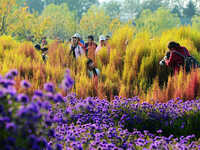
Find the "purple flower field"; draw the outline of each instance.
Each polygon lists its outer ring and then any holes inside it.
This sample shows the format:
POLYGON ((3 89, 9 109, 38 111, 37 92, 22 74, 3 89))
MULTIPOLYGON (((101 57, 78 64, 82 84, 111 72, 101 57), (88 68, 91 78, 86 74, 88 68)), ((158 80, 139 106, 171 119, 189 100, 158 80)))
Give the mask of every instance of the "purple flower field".
MULTIPOLYGON (((117 97, 111 102, 90 97, 83 99, 77 99, 75 94, 69 94, 65 97, 55 91, 56 89, 52 83, 45 83, 44 89, 38 90, 31 96, 26 93, 16 93, 14 77, 17 76, 17 71, 13 70, 4 77, 0 76, 0 149, 3 150, 86 150, 146 150, 150 149, 155 150, 186 150, 192 149, 196 150, 200 149, 200 100, 183 101, 179 99, 171 100, 167 103, 155 103, 157 104, 140 103, 139 97, 124 99, 117 97)), ((67 91, 72 87, 74 82, 70 75, 68 70, 60 86, 63 90, 67 91)), ((25 90, 31 87, 30 83, 22 80, 21 85, 25 90)))

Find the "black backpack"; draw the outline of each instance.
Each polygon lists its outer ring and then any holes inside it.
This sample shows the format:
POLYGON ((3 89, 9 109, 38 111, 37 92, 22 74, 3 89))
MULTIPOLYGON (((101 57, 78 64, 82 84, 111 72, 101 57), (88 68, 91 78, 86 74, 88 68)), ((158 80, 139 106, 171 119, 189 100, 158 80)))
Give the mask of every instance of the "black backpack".
POLYGON ((182 57, 183 57, 184 61, 184 64, 183 64, 185 68, 186 73, 187 72, 190 72, 192 68, 200 68, 200 64, 199 63, 193 56, 189 56, 186 54, 186 50, 184 49, 185 56, 179 52, 175 51, 173 51, 173 52, 182 57))

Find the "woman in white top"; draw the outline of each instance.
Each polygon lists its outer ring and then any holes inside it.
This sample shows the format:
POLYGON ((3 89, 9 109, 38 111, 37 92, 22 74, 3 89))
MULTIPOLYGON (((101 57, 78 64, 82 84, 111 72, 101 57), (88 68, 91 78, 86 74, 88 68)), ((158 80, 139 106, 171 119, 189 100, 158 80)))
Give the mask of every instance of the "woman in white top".
POLYGON ((83 47, 82 47, 78 44, 79 42, 79 34, 74 34, 76 35, 72 36, 72 42, 71 46, 70 55, 72 54, 74 58, 78 58, 80 56, 84 54, 84 52, 83 47))
POLYGON ((106 45, 105 40, 106 40, 105 36, 101 35, 99 38, 99 44, 97 48, 96 49, 95 53, 97 54, 102 48, 103 47, 107 46, 106 45))

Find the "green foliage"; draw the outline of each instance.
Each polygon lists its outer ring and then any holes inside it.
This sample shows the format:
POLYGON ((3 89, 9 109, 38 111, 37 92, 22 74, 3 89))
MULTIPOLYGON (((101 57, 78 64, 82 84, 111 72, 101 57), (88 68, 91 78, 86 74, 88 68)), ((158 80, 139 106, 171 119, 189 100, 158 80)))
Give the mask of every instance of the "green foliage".
POLYGON ((109 16, 107 15, 106 14, 104 10, 95 6, 92 6, 85 15, 83 15, 82 19, 80 21, 80 30, 83 36, 87 36, 87 35, 91 34, 97 37, 101 34, 103 33, 107 33, 109 30, 109 26, 111 21, 109 16))
POLYGON ((164 31, 171 28, 176 27, 181 24, 179 18, 175 15, 170 13, 170 10, 167 10, 163 8, 159 8, 157 11, 153 12, 150 10, 144 10, 141 15, 136 21, 136 25, 139 31, 145 31, 145 30, 149 32, 153 35, 159 34, 164 31))
POLYGON ((191 21, 191 19, 196 13, 196 7, 194 3, 190 0, 186 7, 186 8, 183 9, 183 13, 185 18, 188 19, 188 23, 192 22, 191 21))
POLYGON ((123 13, 126 15, 123 17, 127 18, 131 19, 129 18, 134 18, 135 15, 136 17, 139 13, 141 9, 141 4, 140 0, 124 0, 123 7, 123 13))
POLYGON ((0 35, 7 34, 8 34, 8 27, 11 23, 11 19, 9 19, 13 16, 11 15, 16 15, 12 12, 14 12, 16 5, 16 0, 0 0, 0 35))
POLYGON ((200 16, 194 16, 192 19, 192 26, 197 29, 200 29, 200 16))
POLYGON ((142 8, 145 9, 150 9, 152 11, 156 11, 158 8, 166 6, 165 4, 167 3, 163 0, 146 0, 143 4, 142 8))
POLYGON ((86 13, 91 6, 94 5, 98 4, 98 0, 46 0, 47 5, 53 3, 57 5, 59 5, 63 3, 67 4, 70 10, 70 11, 75 12, 78 17, 79 21, 81 19, 82 15, 82 14, 86 13))
POLYGON ((76 29, 76 25, 75 18, 73 13, 69 11, 67 4, 64 3, 60 5, 51 4, 46 7, 43 12, 41 17, 44 18, 42 19, 49 18, 50 20, 50 24, 48 28, 48 32, 45 34, 51 38, 55 38, 60 37, 58 38, 64 39, 68 38, 74 33, 76 29))
POLYGON ((44 2, 43 4, 42 0, 26 0, 26 3, 29 8, 29 10, 32 14, 35 10, 36 11, 40 13, 42 12, 44 7, 44 2))
POLYGON ((116 1, 112 0, 108 2, 106 2, 103 4, 103 8, 105 9, 106 14, 107 14, 112 18, 116 18, 120 16, 120 11, 121 3, 120 3, 116 1))

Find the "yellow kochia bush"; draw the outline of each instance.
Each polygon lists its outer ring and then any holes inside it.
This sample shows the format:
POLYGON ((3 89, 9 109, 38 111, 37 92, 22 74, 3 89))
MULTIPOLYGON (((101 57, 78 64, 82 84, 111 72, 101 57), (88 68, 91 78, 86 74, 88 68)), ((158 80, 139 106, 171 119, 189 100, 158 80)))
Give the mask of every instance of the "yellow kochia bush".
MULTIPOLYGON (((153 37, 147 32, 136 33, 135 28, 128 25, 125 25, 116 30, 109 42, 110 52, 108 51, 107 47, 102 48, 96 57, 96 66, 100 69, 101 73, 98 85, 95 85, 94 81, 87 77, 86 66, 87 59, 84 55, 75 61, 72 56, 69 56, 70 46, 65 43, 51 42, 49 45, 48 60, 46 64, 43 63, 40 52, 35 49, 32 43, 27 42, 19 43, 14 40, 10 37, 4 36, 0 37, 0 41, 2 44, 0 46, 0 74, 4 74, 15 67, 20 72, 16 83, 22 79, 27 79, 33 84, 30 92, 36 89, 41 88, 45 82, 52 82, 59 85, 67 68, 71 69, 71 74, 75 81, 75 85, 71 91, 76 93, 79 97, 96 96, 111 99, 116 95, 124 97, 140 96, 146 100, 154 102, 157 98, 162 101, 177 97, 177 96, 186 98, 199 97, 200 95, 200 78, 198 69, 190 74, 181 73, 177 76, 171 77, 169 68, 160 66, 159 62, 167 51, 167 46, 168 42, 173 40, 178 42, 188 48, 191 54, 200 61, 199 49, 200 47, 200 32, 190 27, 181 27, 164 32, 161 36, 157 36, 153 37)), ((17 90, 22 90, 17 83, 17 90)))

